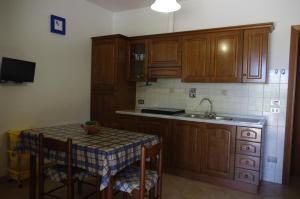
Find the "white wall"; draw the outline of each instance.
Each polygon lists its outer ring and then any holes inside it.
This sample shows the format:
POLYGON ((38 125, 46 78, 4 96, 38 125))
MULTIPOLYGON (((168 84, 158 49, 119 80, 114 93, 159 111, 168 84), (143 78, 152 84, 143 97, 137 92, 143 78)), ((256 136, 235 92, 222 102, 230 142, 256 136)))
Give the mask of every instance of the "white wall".
MULTIPOLYGON (((268 84, 234 84, 186 84, 180 83, 180 80, 162 80, 150 87, 139 87, 142 85, 137 83, 137 98, 145 98, 145 106, 160 105, 165 102, 164 106, 180 107, 187 108, 191 110, 203 111, 203 107, 196 106, 201 96, 210 96, 215 100, 217 111, 224 113, 236 113, 246 115, 259 115, 266 116, 267 120, 264 164, 263 175, 263 179, 267 181, 282 183, 283 148, 284 144, 286 97, 289 49, 290 31, 291 25, 300 24, 300 13, 298 9, 300 6, 300 1, 296 0, 229 0, 225 1, 213 0, 188 0, 182 4, 182 9, 175 13, 175 31, 179 31, 208 28, 220 27, 267 22, 274 22, 275 29, 270 38, 270 43, 269 62, 270 70, 268 75, 270 80, 268 84), (280 114, 274 114, 270 113, 270 103, 271 99, 280 99, 282 102, 280 114), (187 97, 187 90, 190 88, 198 88, 198 98, 192 100, 187 97), (278 158, 278 163, 271 163, 267 161, 267 156, 274 156, 278 158), (282 69, 286 69, 286 74, 275 73, 276 69, 282 69), (243 100, 244 104, 240 105, 243 100)), ((124 34, 130 36, 167 32, 168 28, 168 15, 153 12, 148 8, 143 8, 114 14, 114 32, 124 34)))
POLYGON ((17 0, 0 0, 0 58, 4 56, 37 62, 36 68, 35 81, 33 84, 16 85, 10 84, 0 84, 0 177, 6 174, 6 136, 5 131, 12 128, 21 128, 36 127, 68 122, 81 122, 89 119, 90 95, 90 78, 91 46, 90 37, 112 33, 112 26, 113 14, 110 12, 83 0, 25 0, 21 1, 17 0), (51 14, 61 16, 66 18, 67 27, 66 36, 50 33, 49 23, 51 14))

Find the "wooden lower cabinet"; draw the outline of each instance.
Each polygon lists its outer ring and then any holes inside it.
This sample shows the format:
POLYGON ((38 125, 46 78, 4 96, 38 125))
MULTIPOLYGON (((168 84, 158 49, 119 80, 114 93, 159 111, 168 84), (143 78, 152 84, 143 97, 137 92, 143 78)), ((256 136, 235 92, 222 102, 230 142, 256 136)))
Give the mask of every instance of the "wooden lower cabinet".
POLYGON ((170 121, 171 120, 146 117, 142 117, 123 115, 118 115, 117 119, 118 123, 118 128, 125 130, 135 131, 143 133, 152 134, 163 137, 163 167, 165 171, 169 168, 170 164, 170 146, 171 146, 169 142, 170 138, 170 121))
POLYGON ((178 170, 182 170, 196 172, 200 172, 201 168, 201 132, 204 126, 198 123, 194 123, 177 121, 173 123, 172 127, 171 144, 171 161, 172 169, 178 170))
POLYGON ((173 129, 171 137, 171 150, 172 166, 175 170, 182 169, 191 172, 198 172, 198 173, 211 175, 219 177, 233 179, 234 177, 234 163, 235 143, 236 127, 234 126, 221 125, 180 121, 176 121, 173 125, 173 129))
POLYGON ((139 124, 139 132, 140 132, 157 135, 162 137, 163 139, 163 167, 165 171, 170 167, 170 142, 169 144, 170 136, 170 120, 165 119, 151 118, 143 117, 145 118, 141 118, 138 120, 139 124))
POLYGON ((232 179, 234 178, 234 164, 235 150, 235 146, 236 126, 221 125, 213 124, 207 124, 205 128, 202 133, 202 156, 201 160, 202 164, 202 173, 232 179))
POLYGON ((92 94, 91 101, 91 120, 99 121, 101 125, 114 128, 118 125, 117 124, 115 118, 115 106, 116 102, 115 101, 115 97, 114 93, 103 93, 99 94, 92 94))
POLYGON ((240 136, 245 132, 259 132, 259 135, 262 136, 262 129, 259 129, 227 125, 193 122, 170 119, 153 118, 140 116, 118 115, 119 128, 129 130, 147 133, 162 136, 164 141, 163 146, 164 151, 163 156, 164 167, 164 172, 189 178, 196 179, 252 193, 257 193, 260 185, 261 171, 260 143, 245 141, 253 137, 251 133, 244 136, 240 136), (255 146, 256 153, 249 153, 253 150, 247 146, 255 146), (240 149, 245 148, 245 151, 240 149))
POLYGON ((137 131, 139 130, 138 123, 138 117, 134 116, 120 115, 118 115, 117 118, 118 124, 118 128, 124 130, 133 131, 137 131))

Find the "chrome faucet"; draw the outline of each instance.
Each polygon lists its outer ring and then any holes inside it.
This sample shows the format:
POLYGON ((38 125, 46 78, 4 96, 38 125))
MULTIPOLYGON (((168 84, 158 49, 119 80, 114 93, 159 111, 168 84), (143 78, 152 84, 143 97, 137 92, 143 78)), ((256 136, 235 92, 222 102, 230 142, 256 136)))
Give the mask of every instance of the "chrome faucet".
POLYGON ((211 118, 211 119, 216 117, 216 113, 214 112, 213 111, 213 103, 211 99, 206 97, 204 98, 202 98, 200 102, 200 106, 204 101, 208 101, 210 105, 210 109, 209 113, 208 110, 205 114, 205 117, 210 118, 211 118))

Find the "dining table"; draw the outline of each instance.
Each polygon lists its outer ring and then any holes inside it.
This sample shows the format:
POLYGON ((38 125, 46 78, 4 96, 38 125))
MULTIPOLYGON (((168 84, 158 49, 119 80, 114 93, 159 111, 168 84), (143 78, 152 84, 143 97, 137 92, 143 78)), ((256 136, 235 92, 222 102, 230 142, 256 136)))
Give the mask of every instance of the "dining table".
MULTIPOLYGON (((25 130, 21 132, 18 142, 16 150, 21 151, 26 151, 30 153, 30 175, 29 198, 34 199, 36 198, 36 161, 38 153, 38 136, 41 132, 46 137, 64 141, 71 137, 72 141, 72 150, 73 166, 89 171, 92 174, 99 176, 99 188, 102 193, 102 197, 110 199, 113 197, 113 176, 127 167, 140 159, 141 149, 142 145, 149 146, 156 145, 159 141, 158 136, 154 135, 104 127, 100 126, 98 132, 94 134, 89 134, 82 128, 81 124, 78 123, 74 124, 68 124, 25 130)), ((67 154, 55 151, 48 151, 44 154, 46 159, 55 161, 59 164, 66 164, 66 155, 67 154)))

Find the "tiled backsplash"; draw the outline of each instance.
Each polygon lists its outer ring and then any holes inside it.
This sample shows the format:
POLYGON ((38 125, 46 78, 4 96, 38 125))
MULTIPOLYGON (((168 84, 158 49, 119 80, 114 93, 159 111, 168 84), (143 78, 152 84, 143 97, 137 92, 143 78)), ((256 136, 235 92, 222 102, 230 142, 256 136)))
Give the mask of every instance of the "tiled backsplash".
POLYGON ((210 83, 182 83, 180 79, 161 79, 147 87, 143 82, 137 83, 136 103, 139 99, 144 99, 144 105, 136 104, 136 108, 151 107, 159 107, 182 108, 190 112, 206 112, 209 108, 209 104, 203 103, 200 107, 199 102, 204 97, 209 97, 213 100, 214 111, 220 114, 231 114, 255 116, 265 116, 267 120, 265 136, 264 167, 264 172, 263 176, 264 180, 268 181, 281 183, 281 178, 283 158, 284 134, 285 119, 287 92, 288 71, 286 69, 284 75, 280 70, 274 69, 269 70, 269 77, 268 84, 232 84, 210 83), (190 88, 196 88, 196 98, 190 98, 189 94, 190 88), (269 156, 273 157, 277 157, 277 163, 270 162, 266 161, 269 156), (271 100, 280 100, 280 106, 276 105, 271 105, 271 100), (280 108, 280 113, 271 113, 271 108, 280 108))

